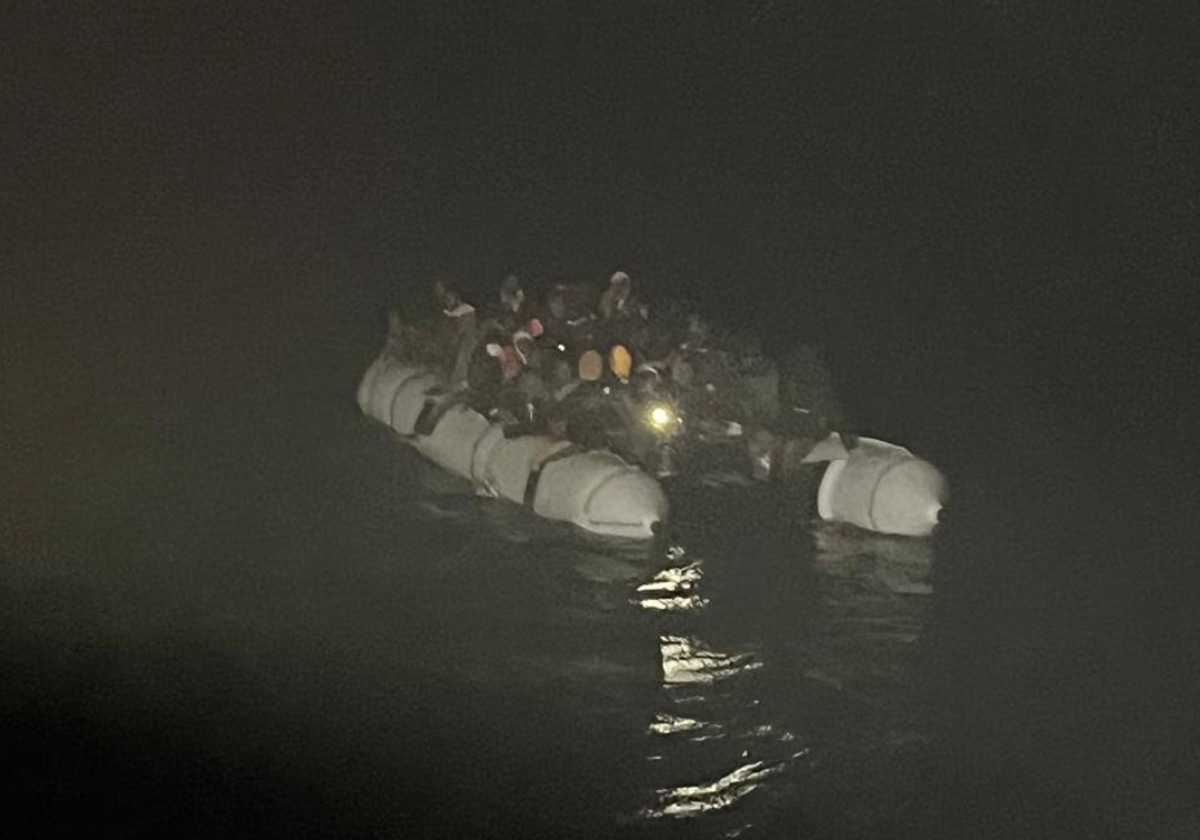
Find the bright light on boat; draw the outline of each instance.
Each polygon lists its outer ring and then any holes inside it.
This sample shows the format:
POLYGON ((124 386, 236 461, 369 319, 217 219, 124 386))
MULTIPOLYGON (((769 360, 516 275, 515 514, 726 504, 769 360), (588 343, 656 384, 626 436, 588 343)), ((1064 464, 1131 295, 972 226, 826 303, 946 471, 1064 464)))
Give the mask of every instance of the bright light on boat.
POLYGON ((666 428, 674 422, 675 418, 673 412, 666 407, 661 405, 653 408, 649 415, 649 422, 657 429, 662 430, 666 428))

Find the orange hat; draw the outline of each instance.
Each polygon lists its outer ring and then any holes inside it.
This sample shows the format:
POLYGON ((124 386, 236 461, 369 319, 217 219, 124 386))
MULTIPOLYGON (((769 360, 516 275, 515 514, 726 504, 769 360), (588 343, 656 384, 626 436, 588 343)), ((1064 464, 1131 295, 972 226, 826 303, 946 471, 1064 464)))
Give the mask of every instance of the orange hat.
POLYGON ((618 344, 611 349, 609 356, 609 365, 611 370, 617 377, 623 381, 628 380, 632 367, 632 358, 628 349, 624 346, 618 344))
POLYGON ((588 350, 581 355, 578 368, 580 379, 591 382, 597 381, 602 375, 604 366, 602 356, 595 350, 588 350))

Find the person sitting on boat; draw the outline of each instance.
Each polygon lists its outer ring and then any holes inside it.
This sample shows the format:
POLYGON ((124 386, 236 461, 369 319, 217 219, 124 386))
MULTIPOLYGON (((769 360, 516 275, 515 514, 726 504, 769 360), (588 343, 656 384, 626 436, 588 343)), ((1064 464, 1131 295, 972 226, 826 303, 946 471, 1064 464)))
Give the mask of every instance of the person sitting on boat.
POLYGON ((670 446, 681 429, 674 403, 667 389, 667 383, 657 369, 644 365, 633 371, 627 383, 612 388, 613 406, 620 423, 613 435, 613 448, 618 454, 653 471, 663 473, 670 471, 670 446))
POLYGON ((565 438, 586 449, 597 450, 610 448, 613 423, 611 401, 602 383, 605 373, 605 359, 596 349, 589 349, 580 356, 575 379, 570 388, 560 388, 556 393, 559 409, 565 417, 565 438))
POLYGON ((584 380, 580 377, 577 364, 568 354, 550 351, 544 351, 543 362, 543 377, 550 392, 552 403, 561 403, 584 384, 584 380))
POLYGON ((623 313, 632 302, 632 284, 629 275, 623 271, 617 271, 610 277, 609 286, 601 296, 599 304, 599 313, 602 321, 608 321, 623 313))
POLYGON ((573 346, 573 338, 568 309, 567 288, 561 284, 557 284, 548 291, 544 307, 537 317, 541 327, 540 344, 557 347, 564 352, 573 346))
POLYGON ((667 366, 670 370, 673 382, 679 387, 688 388, 692 386, 696 377, 696 369, 699 359, 710 351, 710 330, 708 324, 698 312, 692 312, 687 315, 687 325, 678 342, 668 355, 667 366))
POLYGON ((450 350, 452 360, 448 377, 448 384, 453 389, 466 387, 471 357, 475 349, 477 333, 477 321, 475 308, 464 300, 455 288, 443 278, 434 283, 434 292, 441 306, 444 318, 442 330, 446 344, 450 350))
POLYGON ((513 342, 491 342, 486 345, 487 354, 495 359, 500 374, 501 382, 506 384, 515 380, 522 372, 524 365, 524 357, 513 342))
POLYGON ((473 356, 468 389, 470 407, 487 417, 505 422, 515 422, 517 415, 512 412, 511 384, 521 373, 523 367, 516 349, 499 333, 492 330, 480 344, 473 356))
POLYGON ((596 323, 598 319, 595 289, 589 284, 575 284, 568 286, 568 324, 578 345, 593 348, 596 330, 596 323))
POLYGON ((780 418, 780 377, 778 367, 764 352, 758 336, 748 329, 734 332, 729 341, 729 351, 732 357, 732 371, 734 378, 733 393, 738 404, 739 416, 734 419, 751 426, 774 426, 780 418))
POLYGON ((500 366, 490 352, 491 346, 497 342, 491 340, 497 337, 485 335, 473 353, 468 369, 467 405, 487 417, 499 405, 500 391, 503 381, 500 366))
POLYGON ((834 430, 845 434, 845 413, 835 391, 832 375, 819 350, 809 345, 803 345, 780 359, 780 385, 781 427, 788 435, 821 439, 834 430))
POLYGON ((547 426, 551 407, 556 401, 556 394, 548 379, 558 354, 536 345, 530 337, 521 336, 516 342, 514 348, 523 364, 520 372, 503 387, 503 401, 518 420, 510 434, 540 434, 549 431, 547 426))
POLYGON ((611 344, 621 344, 631 349, 639 349, 648 336, 649 308, 646 302, 635 297, 629 277, 625 272, 617 272, 611 277, 609 287, 601 297, 599 308, 601 323, 604 339, 611 344))
POLYGON ((641 328, 635 336, 635 353, 639 363, 650 363, 665 371, 670 356, 677 344, 680 331, 678 320, 672 317, 670 311, 644 304, 642 310, 644 314, 641 328))
POLYGON ((533 302, 527 294, 518 275, 511 273, 506 275, 500 286, 498 297, 494 306, 489 307, 484 317, 510 333, 526 328, 530 321, 536 318, 533 302))
POLYGON ((411 320, 404 318, 400 310, 395 307, 387 312, 388 332, 385 347, 385 353, 395 359, 420 365, 437 366, 443 364, 447 355, 444 349, 445 343, 438 323, 425 320, 411 320))
POLYGON ((566 286, 567 321, 570 337, 570 344, 578 354, 590 349, 600 349, 602 343, 599 320, 597 314, 595 290, 587 284, 575 284, 566 286))

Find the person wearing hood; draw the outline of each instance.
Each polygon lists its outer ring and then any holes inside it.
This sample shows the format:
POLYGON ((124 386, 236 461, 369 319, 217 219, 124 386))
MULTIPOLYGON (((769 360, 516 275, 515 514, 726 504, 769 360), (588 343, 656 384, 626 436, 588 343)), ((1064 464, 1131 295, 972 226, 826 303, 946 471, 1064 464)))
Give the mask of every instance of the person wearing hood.
POLYGON ((609 286, 601 296, 599 304, 599 312, 602 320, 609 321, 625 313, 632 303, 632 285, 629 275, 623 271, 617 271, 610 277, 609 286))
POLYGON ((499 297, 499 321, 507 329, 514 332, 519 326, 528 322, 532 316, 531 306, 519 276, 514 273, 506 275, 500 286, 499 297))
POLYGON ((599 308, 605 338, 611 344, 622 344, 639 356, 650 339, 649 305, 634 295, 629 275, 619 270, 610 279, 610 286, 601 297, 599 308))

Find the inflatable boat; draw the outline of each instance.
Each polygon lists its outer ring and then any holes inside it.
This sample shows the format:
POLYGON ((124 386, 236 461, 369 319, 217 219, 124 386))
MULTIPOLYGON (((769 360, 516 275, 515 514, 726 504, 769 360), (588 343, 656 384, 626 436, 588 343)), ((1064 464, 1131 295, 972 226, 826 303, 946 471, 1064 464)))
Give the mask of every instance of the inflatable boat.
MULTIPOLYGON (((438 377, 428 369, 382 355, 373 362, 360 383, 356 399, 363 413, 387 425, 430 460, 473 483, 479 493, 526 505, 540 516, 572 523, 597 534, 640 539, 652 537, 667 517, 668 501, 657 479, 610 452, 582 451, 567 441, 541 436, 505 437, 503 427, 457 401, 440 398, 438 377)), ((906 536, 926 536, 934 530, 947 494, 946 480, 936 468, 899 445, 861 436, 849 450, 835 433, 815 447, 804 460, 824 469, 817 493, 817 512, 823 520, 849 523, 866 530, 906 536)))
POLYGON ((864 529, 881 533, 909 536, 928 536, 935 528, 948 494, 946 479, 932 464, 915 456, 906 448, 872 438, 858 437, 853 448, 846 450, 835 432, 828 441, 818 444, 818 449, 831 443, 830 449, 841 449, 825 457, 809 459, 827 461, 817 494, 817 512, 823 520, 846 522, 864 529))
POLYGON ((535 435, 507 438, 502 427, 459 402, 438 399, 439 378, 427 369, 383 355, 365 373, 356 395, 363 413, 389 426, 403 439, 440 466, 471 481, 479 492, 529 506, 539 516, 565 521, 597 534, 638 539, 651 538, 666 519, 667 499, 658 481, 641 469, 608 452, 581 451, 567 441, 535 435))

